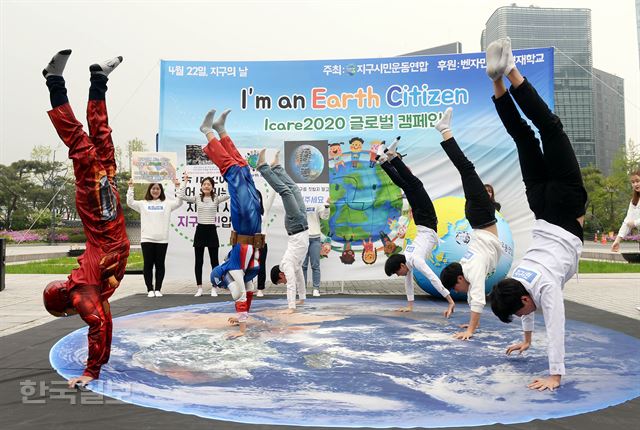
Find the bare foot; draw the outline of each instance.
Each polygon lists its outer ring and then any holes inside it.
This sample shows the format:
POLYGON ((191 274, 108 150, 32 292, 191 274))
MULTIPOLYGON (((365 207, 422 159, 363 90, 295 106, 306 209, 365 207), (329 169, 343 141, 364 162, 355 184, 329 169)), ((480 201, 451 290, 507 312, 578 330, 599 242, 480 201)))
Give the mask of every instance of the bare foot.
POLYGON ((292 308, 287 308, 289 309, 286 309, 280 312, 283 314, 291 314, 295 313, 296 310, 292 308))
POLYGON ((280 150, 279 150, 275 153, 274 158, 271 164, 271 167, 274 167, 280 164, 279 161, 280 150))
POLYGON ((305 301, 303 300, 298 300, 297 302, 296 300, 296 305, 303 305, 305 301))
POLYGON ((238 318, 234 317, 229 317, 228 320, 229 325, 236 326, 240 325, 239 324, 239 322, 238 318))
POLYGON ((266 164, 266 148, 264 148, 259 152, 258 157, 257 166, 262 166, 260 165, 266 164))

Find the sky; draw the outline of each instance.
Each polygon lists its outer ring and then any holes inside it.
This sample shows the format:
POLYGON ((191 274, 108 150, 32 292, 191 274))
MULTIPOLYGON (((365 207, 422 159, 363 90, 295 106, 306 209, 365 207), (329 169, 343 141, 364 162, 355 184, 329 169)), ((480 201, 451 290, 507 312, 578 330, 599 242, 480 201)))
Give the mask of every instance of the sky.
MULTIPOLYGON (((121 146, 134 137, 143 140, 149 149, 153 148, 158 127, 160 60, 247 61, 272 60, 309 60, 390 57, 456 41, 462 42, 463 52, 480 52, 480 34, 493 11, 512 2, 487 0, 450 0, 441 2, 420 0, 326 0, 92 1, 0 0, 0 165, 27 158, 35 145, 47 145, 62 152, 63 148, 46 114, 50 104, 41 71, 56 51, 69 48, 74 50, 65 70, 69 97, 78 117, 83 121, 88 87, 88 65, 121 55, 125 61, 110 77, 108 99, 111 126, 115 143, 121 146)), ((626 138, 640 143, 640 77, 634 0, 609 2, 585 0, 528 0, 516 4, 520 6, 587 8, 592 10, 593 66, 625 79, 626 138)))

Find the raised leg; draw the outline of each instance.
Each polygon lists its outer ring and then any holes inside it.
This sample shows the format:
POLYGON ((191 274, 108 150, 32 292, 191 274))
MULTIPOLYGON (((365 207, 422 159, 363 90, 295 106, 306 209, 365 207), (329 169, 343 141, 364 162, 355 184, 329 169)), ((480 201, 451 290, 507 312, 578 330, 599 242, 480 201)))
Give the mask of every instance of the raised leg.
POLYGON ((441 145, 452 162, 460 174, 466 201, 465 206, 465 214, 467 219, 473 228, 485 228, 490 226, 496 224, 495 209, 486 191, 483 183, 479 177, 472 162, 468 160, 458 145, 454 137, 452 135, 450 138, 442 142, 441 145))
POLYGON ((286 218, 285 223, 285 227, 288 233, 290 233, 303 230, 307 226, 306 213, 301 211, 300 204, 290 186, 284 183, 279 175, 267 164, 260 164, 257 169, 266 181, 282 199, 286 218))

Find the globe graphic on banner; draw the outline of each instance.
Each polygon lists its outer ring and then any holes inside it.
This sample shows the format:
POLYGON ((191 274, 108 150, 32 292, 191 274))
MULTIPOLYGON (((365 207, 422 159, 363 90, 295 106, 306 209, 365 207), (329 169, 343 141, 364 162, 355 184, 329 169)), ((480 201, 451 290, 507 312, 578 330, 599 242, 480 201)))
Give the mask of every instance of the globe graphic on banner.
POLYGON ((292 179, 296 182, 303 183, 312 182, 322 174, 324 167, 324 158, 320 150, 313 146, 309 145, 300 145, 291 153, 288 164, 289 167, 294 176, 292 179))
POLYGON ((357 241, 371 238, 375 241, 380 239, 380 232, 389 232, 388 219, 396 219, 401 215, 402 205, 401 190, 393 184, 384 171, 377 165, 373 168, 369 168, 369 160, 360 163, 359 168, 353 168, 350 161, 338 170, 331 168, 330 173, 330 200, 335 207, 328 222, 332 240, 340 242, 353 238, 357 241))
MULTIPOLYGON (((464 214, 465 198, 457 196, 449 196, 437 199, 433 202, 438 218, 438 234, 440 241, 438 245, 434 250, 431 256, 426 262, 438 277, 442 269, 451 263, 460 261, 466 253, 472 229, 464 214)), ((507 222, 500 213, 496 211, 497 225, 499 237, 503 251, 496 268, 495 272, 488 277, 485 284, 485 290, 487 295, 496 283, 505 277, 509 271, 513 262, 514 244, 510 228, 507 222)), ((426 292, 437 297, 441 296, 426 277, 418 272, 414 272, 414 278, 417 284, 426 292)), ((457 300, 466 300, 466 294, 453 292, 451 297, 457 300)))

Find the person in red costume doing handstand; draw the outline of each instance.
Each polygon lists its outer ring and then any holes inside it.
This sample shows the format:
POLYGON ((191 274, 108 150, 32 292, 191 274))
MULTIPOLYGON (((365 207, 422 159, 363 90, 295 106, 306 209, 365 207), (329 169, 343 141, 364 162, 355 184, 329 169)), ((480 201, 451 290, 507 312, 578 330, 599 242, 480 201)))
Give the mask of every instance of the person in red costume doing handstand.
POLYGON ((79 385, 83 386, 99 377, 101 366, 109 361, 112 331, 112 321, 108 299, 119 285, 123 277, 129 252, 129 246, 120 199, 115 182, 116 165, 105 100, 108 76, 122 61, 122 56, 90 66, 90 86, 87 110, 88 134, 83 130, 82 124, 76 119, 68 100, 63 72, 72 50, 65 50, 57 53, 43 71, 50 94, 52 108, 48 114, 58 134, 69 150, 69 158, 73 161, 76 193, 76 209, 82 221, 87 240, 85 253, 78 258, 79 268, 74 269, 66 280, 54 281, 48 284, 43 293, 44 305, 48 312, 57 317, 78 314, 89 325, 88 338, 88 357, 85 369, 81 376, 72 378, 68 382, 70 388, 79 385))

